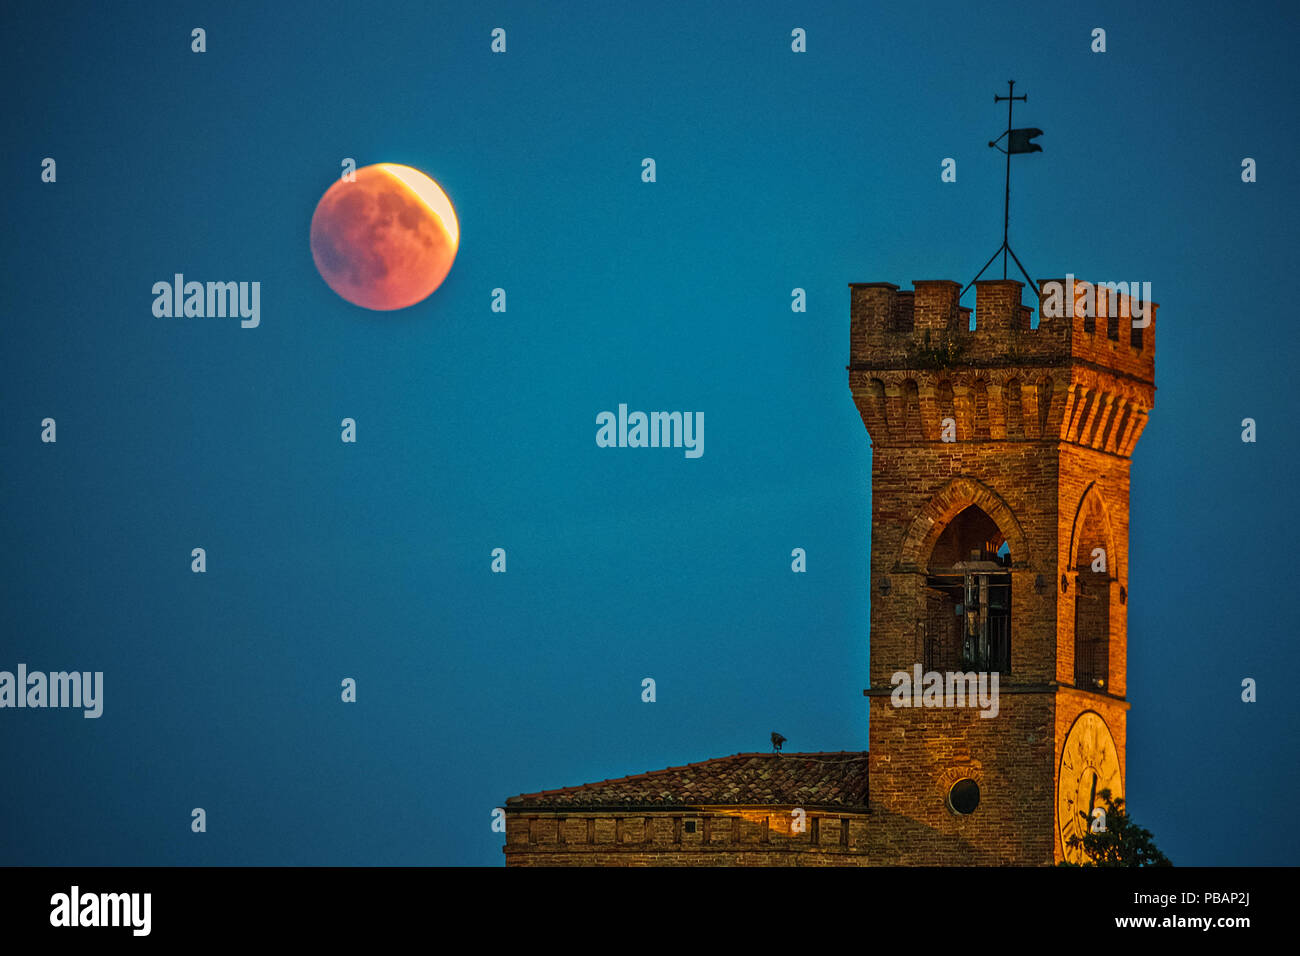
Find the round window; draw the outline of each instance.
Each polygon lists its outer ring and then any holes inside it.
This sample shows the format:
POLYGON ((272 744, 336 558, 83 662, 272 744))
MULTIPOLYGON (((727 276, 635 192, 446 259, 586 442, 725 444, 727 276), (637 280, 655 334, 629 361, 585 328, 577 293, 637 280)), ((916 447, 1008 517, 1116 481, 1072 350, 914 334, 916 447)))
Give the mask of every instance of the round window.
POLYGON ((949 791, 948 800, 948 806, 955 814, 966 815, 973 813, 978 807, 980 800, 980 792, 978 784, 973 779, 965 778, 956 782, 949 791))

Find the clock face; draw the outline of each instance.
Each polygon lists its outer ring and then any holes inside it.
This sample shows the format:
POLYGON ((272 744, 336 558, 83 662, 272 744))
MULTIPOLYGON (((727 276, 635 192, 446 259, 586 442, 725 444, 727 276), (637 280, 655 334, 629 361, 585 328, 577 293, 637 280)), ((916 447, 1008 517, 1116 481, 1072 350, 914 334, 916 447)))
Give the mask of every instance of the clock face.
POLYGON ((1062 849, 1066 860, 1077 863, 1083 861, 1084 855, 1081 847, 1071 847, 1069 842, 1072 837, 1082 837, 1091 828, 1093 808, 1105 805, 1099 794, 1108 788, 1113 800, 1124 796, 1118 749, 1107 725, 1100 715, 1088 710, 1078 717, 1067 735, 1063 749, 1057 784, 1057 805, 1058 826, 1062 849))

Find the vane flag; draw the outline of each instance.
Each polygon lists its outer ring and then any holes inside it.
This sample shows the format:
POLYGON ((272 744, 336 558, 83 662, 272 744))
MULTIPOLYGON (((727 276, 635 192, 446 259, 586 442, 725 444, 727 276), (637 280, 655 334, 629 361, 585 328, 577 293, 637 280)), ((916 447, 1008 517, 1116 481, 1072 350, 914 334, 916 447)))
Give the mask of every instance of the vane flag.
POLYGON ((1001 253, 1003 260, 1003 278, 1007 279, 1007 260, 1008 254, 1014 260, 1031 287, 1037 290, 1037 286, 1010 247, 1008 237, 1009 225, 1010 155, 1043 151, 1041 145, 1030 141, 1042 134, 1042 130, 1035 128, 1012 129, 1012 109, 1015 101, 1027 101, 1027 95, 1014 96, 1014 79, 1009 84, 1009 94, 1005 97, 995 94, 995 103, 1008 101, 1008 112, 1007 129, 997 139, 988 143, 990 147, 996 148, 1007 156, 1006 167, 1006 182, 1004 206, 1004 233, 1001 245, 976 276, 962 291, 963 296, 1001 253), (997 144, 1004 138, 1006 139, 1006 149, 997 144))
POLYGON ((1042 134, 1041 130, 1034 128, 1008 130, 1008 148, 1006 152, 1010 154, 1026 153, 1038 151, 1042 151, 1042 147, 1035 143, 1030 143, 1031 139, 1042 134))

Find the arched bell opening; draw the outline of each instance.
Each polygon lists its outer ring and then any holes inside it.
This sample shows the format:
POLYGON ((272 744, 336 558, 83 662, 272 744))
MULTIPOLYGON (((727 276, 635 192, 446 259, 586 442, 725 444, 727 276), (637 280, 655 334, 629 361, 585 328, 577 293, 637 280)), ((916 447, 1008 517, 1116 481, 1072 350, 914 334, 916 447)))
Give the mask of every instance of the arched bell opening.
POLYGON ((926 671, 977 671, 1011 673, 1012 557, 1008 543, 993 518, 973 504, 955 516, 938 536, 927 564, 923 628, 924 666, 926 671))

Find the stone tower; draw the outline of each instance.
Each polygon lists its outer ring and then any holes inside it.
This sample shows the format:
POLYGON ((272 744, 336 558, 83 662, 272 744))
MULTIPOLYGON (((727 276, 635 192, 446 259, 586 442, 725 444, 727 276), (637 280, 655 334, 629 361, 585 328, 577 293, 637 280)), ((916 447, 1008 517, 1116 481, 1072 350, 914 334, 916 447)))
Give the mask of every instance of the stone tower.
POLYGON ((1059 314, 1031 327, 1032 309, 1021 305, 1022 283, 1006 280, 977 282, 974 324, 954 281, 916 281, 912 292, 887 283, 851 284, 850 388, 873 446, 870 582, 870 798, 875 863, 1043 864, 1076 855, 1067 842, 1094 818, 1102 788, 1122 796, 1125 762, 1129 459, 1153 405, 1155 304, 1141 307, 1113 285, 1060 279, 1059 314), (939 706, 898 706, 895 675, 997 672, 999 696, 995 715, 939 694, 939 706))

